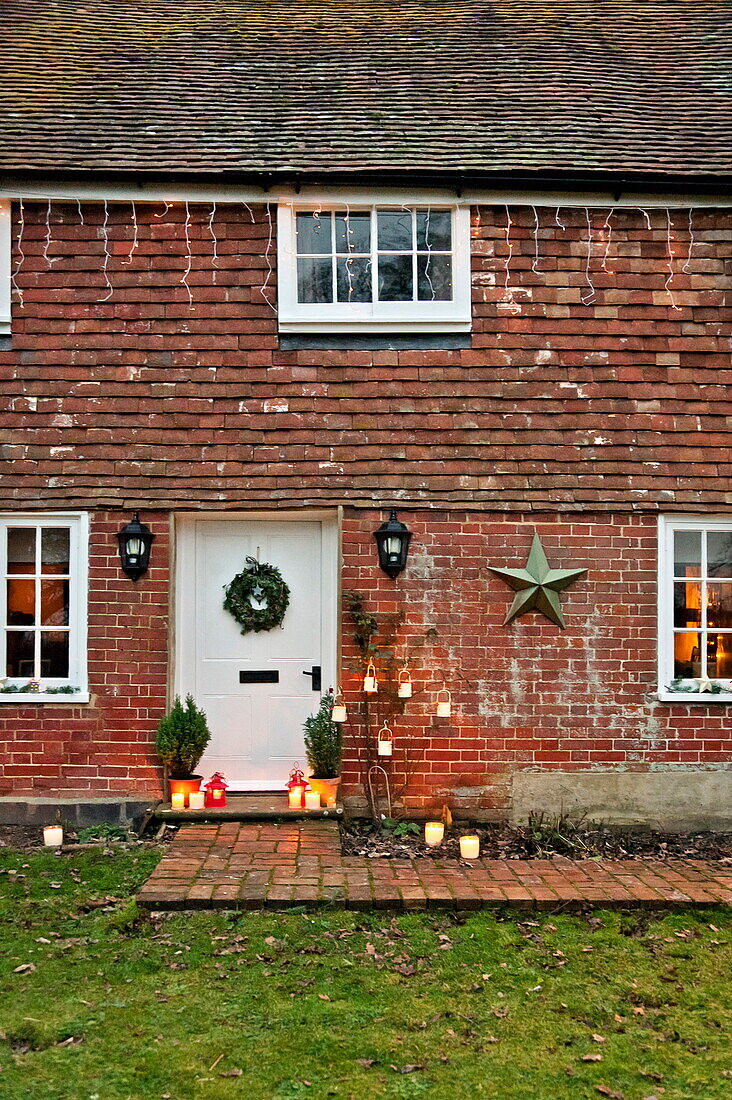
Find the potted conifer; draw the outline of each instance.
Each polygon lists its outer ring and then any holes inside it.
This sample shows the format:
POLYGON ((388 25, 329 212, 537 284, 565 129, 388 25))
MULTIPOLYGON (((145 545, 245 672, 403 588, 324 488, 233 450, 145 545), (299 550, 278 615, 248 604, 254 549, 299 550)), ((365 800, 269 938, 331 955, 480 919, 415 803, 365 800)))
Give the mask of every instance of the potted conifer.
POLYGON ((210 740, 210 734, 205 713, 197 707, 192 696, 187 694, 184 705, 178 695, 170 710, 160 721, 157 733, 156 746, 158 754, 166 769, 171 797, 175 792, 183 793, 187 807, 190 793, 198 791, 203 777, 194 773, 197 766, 210 740))
POLYGON ((332 713, 334 702, 332 690, 322 697, 316 714, 307 718, 304 724, 304 739, 308 763, 312 773, 309 779, 310 787, 320 795, 321 803, 328 805, 335 801, 341 778, 340 774, 342 754, 342 729, 340 724, 332 721, 332 713))

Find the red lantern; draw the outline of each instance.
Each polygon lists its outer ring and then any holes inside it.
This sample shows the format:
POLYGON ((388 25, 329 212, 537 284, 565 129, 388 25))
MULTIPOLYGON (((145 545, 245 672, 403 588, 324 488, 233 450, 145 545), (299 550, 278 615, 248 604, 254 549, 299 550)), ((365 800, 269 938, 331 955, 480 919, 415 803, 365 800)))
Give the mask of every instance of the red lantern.
POLYGON ((222 808, 226 806, 226 790, 228 786, 221 773, 216 772, 204 786, 206 791, 204 805, 207 808, 222 808))
POLYGON ((305 794, 308 784, 303 772, 298 766, 296 761, 294 766, 290 773, 290 777, 286 785, 288 792, 288 799, 290 808, 305 807, 305 794))

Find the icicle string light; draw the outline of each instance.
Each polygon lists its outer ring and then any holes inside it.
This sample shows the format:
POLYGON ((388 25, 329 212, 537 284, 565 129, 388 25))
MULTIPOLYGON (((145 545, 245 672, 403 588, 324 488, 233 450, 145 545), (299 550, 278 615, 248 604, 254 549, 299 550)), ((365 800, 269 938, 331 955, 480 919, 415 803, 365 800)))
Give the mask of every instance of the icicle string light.
POLYGON ((109 246, 108 223, 108 202, 105 198, 104 203, 104 218, 101 230, 104 244, 104 258, 102 271, 104 276, 108 292, 104 298, 98 298, 99 302, 107 301, 112 295, 113 289, 108 272, 108 265, 110 257, 109 246))
POLYGON ((646 220, 647 228, 650 232, 652 230, 652 226, 649 214, 647 210, 643 208, 638 208, 644 216, 646 220))
POLYGON ((277 311, 275 306, 271 303, 267 295, 268 285, 273 273, 273 269, 271 261, 271 249, 273 237, 273 227, 270 202, 266 206, 266 211, 268 222, 268 237, 265 258, 267 265, 267 274, 265 280, 260 289, 260 293, 269 307, 276 315, 277 311))
MULTIPOLYGON (((427 259, 425 265, 425 274, 431 293, 431 299, 434 303, 436 299, 435 289, 429 273, 432 256, 432 248, 430 238, 430 228, 431 208, 429 205, 426 212, 425 227, 425 240, 427 252, 427 259)), ((420 243, 417 240, 417 248, 420 243)))
POLYGON ((596 294, 594 285, 591 278, 590 269, 592 257, 593 243, 593 229, 589 209, 585 206, 585 213, 588 232, 588 243, 585 266, 585 276, 587 284, 587 289, 581 293, 581 300, 584 305, 591 305, 595 300, 596 294))
POLYGON ((602 269, 609 274, 615 274, 608 268, 607 264, 612 238, 612 231, 611 219, 615 213, 614 208, 611 208, 607 215, 603 226, 603 230, 607 235, 605 241, 605 246, 601 262, 602 269))
MULTIPOLYGON (((353 234, 350 224, 350 205, 346 203, 346 211, 344 219, 344 227, 346 250, 347 254, 346 259, 346 272, 348 283, 348 298, 349 304, 352 300, 353 290, 353 276, 351 264, 352 262, 351 257, 352 245, 351 238, 353 234)), ((336 297, 337 295, 337 277, 336 279, 336 297)))
POLYGON ((172 204, 169 202, 164 200, 164 210, 160 213, 154 214, 154 217, 159 218, 165 217, 170 209, 172 204))
POLYGON ((84 226, 85 224, 81 202, 79 199, 76 200, 80 226, 84 226))
POLYGON ((538 269, 539 257, 539 239, 538 235, 539 229, 539 218, 536 206, 533 204, 531 208, 534 216, 533 238, 534 240, 534 257, 532 261, 531 269, 534 274, 539 275, 540 273, 538 269))
POLYGON ((680 309, 676 302, 671 286, 674 276, 673 262, 674 256, 672 241, 672 221, 670 211, 667 207, 665 210, 667 225, 667 261, 668 275, 665 282, 665 289, 669 296, 672 309, 679 311, 680 309))
POLYGON ((193 296, 188 281, 192 266, 192 257, 190 237, 190 214, 189 203, 186 199, 185 206, 185 215, 184 230, 186 249, 186 257, 187 261, 186 268, 180 282, 185 287, 189 301, 189 309, 193 309, 193 296))
POLYGON ((691 261, 693 249, 695 242, 695 238, 693 224, 693 208, 690 207, 688 213, 688 231, 689 239, 688 250, 686 260, 681 270, 686 274, 690 274, 689 265, 691 261))
POLYGON ((131 265, 134 253, 138 246, 138 224, 136 214, 135 200, 131 200, 132 213, 133 235, 133 241, 130 251, 126 260, 122 261, 125 265, 131 265))
POLYGON ((52 262, 49 256, 48 250, 51 242, 51 199, 49 198, 47 203, 46 218, 46 233, 43 251, 43 256, 49 268, 50 268, 52 262))
POLYGON ((559 213, 560 207, 557 207, 555 213, 555 219, 556 225, 562 229, 565 233, 567 228, 565 224, 561 221, 559 217, 559 213))
POLYGON ((248 212, 249 213, 252 224, 256 223, 255 222, 255 217, 251 208, 247 203, 243 203, 243 205, 248 212))
MULTIPOLYGON (((215 200, 212 204, 211 210, 208 221, 208 228, 212 241, 212 264, 216 269, 218 266, 217 238, 214 228, 214 222, 217 206, 215 200)), ((214 274, 214 282, 215 280, 215 272, 214 274)))
POLYGON ((506 218, 505 236, 507 248, 507 254, 504 264, 505 271, 504 288, 504 294, 501 301, 507 304, 511 307, 511 311, 514 315, 520 313, 520 307, 515 301, 509 284, 510 278, 510 265, 513 254, 513 246, 510 235, 510 231, 513 223, 510 214, 509 204, 505 204, 506 218))
POLYGON ((20 308, 24 308, 24 298, 23 291, 17 281, 18 276, 25 260, 25 254, 23 248, 23 237, 25 225, 23 198, 19 199, 19 221, 17 241, 18 255, 18 261, 11 275, 11 284, 17 295, 20 308))

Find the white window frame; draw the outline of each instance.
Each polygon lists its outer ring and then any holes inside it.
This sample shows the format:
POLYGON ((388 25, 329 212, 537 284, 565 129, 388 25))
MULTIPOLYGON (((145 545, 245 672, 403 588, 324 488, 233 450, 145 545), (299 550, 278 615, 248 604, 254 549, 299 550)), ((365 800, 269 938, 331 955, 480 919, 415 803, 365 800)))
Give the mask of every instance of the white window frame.
POLYGON ((0 580, 3 589, 0 597, 2 621, 0 635, 0 680, 7 684, 22 685, 28 682, 28 678, 5 678, 6 662, 7 624, 7 529, 16 527, 39 528, 68 527, 70 531, 69 582, 69 675, 65 678, 41 678, 41 687, 59 687, 67 685, 79 688, 77 692, 70 694, 49 693, 43 690, 37 693, 0 693, 0 702, 25 706, 40 702, 52 702, 56 704, 76 704, 88 702, 87 654, 88 573, 89 521, 88 512, 58 512, 54 513, 0 513, 0 580))
POLYGON ((721 693, 699 692, 693 680, 688 680, 689 692, 669 691, 668 686, 674 678, 674 532, 679 531, 719 531, 732 532, 732 516, 660 516, 658 523, 658 698, 664 702, 724 703, 732 702, 732 679, 717 678, 713 682, 720 683, 724 689, 721 693))
POLYGON ((0 336, 10 335, 11 329, 11 205, 10 200, 0 200, 0 336))
MULTIPOLYGON (((425 200, 420 197, 398 202, 391 198, 380 202, 378 195, 347 203, 343 197, 326 196, 281 203, 278 207, 277 231, 278 241, 278 307, 280 333, 437 333, 470 332, 471 324, 470 207, 447 201, 425 200), (299 303, 297 297, 296 214, 301 213, 327 212, 352 213, 378 209, 401 210, 430 207, 435 210, 450 210, 452 215, 452 267, 453 299, 449 301, 299 303)), ((372 256, 376 248, 372 231, 372 256)))

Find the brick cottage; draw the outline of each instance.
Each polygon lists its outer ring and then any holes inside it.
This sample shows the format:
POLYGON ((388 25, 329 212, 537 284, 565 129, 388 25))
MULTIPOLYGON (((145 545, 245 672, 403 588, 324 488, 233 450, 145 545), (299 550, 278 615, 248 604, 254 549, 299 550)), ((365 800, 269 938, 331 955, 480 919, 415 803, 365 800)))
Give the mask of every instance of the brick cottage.
POLYGON ((365 806, 369 768, 382 764, 394 800, 418 815, 443 804, 474 818, 580 809, 600 818, 677 826, 729 824, 732 675, 732 413, 730 351, 732 117, 720 84, 729 68, 732 34, 722 1, 527 4, 465 0, 444 9, 424 0, 403 4, 159 3, 4 4, 0 173, 0 332, 4 688, 0 694, 0 795, 156 797, 163 789, 153 736, 173 695, 191 692, 207 714, 214 737, 201 768, 224 771, 234 790, 282 790, 294 760, 303 761, 302 723, 327 687, 341 688, 348 708, 342 794, 353 809, 365 806), (245 635, 223 605, 224 589, 250 558, 280 568, 291 598, 281 627, 245 635), (405 568, 393 578, 380 568, 374 533, 393 509, 412 535, 405 568), (117 535, 136 513, 154 535, 148 570, 135 581, 122 571, 117 535), (391 730, 392 756, 377 757, 379 729, 391 730), (380 691, 362 691, 370 655, 380 691), (412 682, 411 698, 398 697, 399 678, 412 682))

